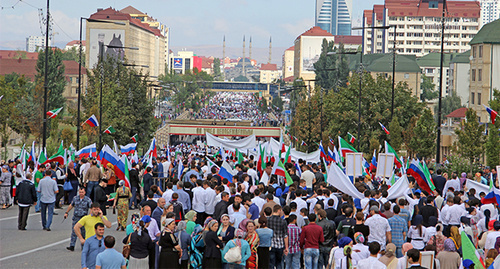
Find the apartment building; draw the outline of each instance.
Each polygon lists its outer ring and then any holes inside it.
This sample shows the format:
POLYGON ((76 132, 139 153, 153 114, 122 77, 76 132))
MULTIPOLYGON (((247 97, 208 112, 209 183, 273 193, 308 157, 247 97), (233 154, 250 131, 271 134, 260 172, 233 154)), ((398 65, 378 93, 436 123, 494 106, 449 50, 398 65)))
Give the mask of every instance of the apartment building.
MULTIPOLYGON (((441 46, 442 11, 442 0, 385 0, 384 5, 374 5, 372 10, 364 10, 363 15, 363 52, 367 54, 372 53, 384 53, 392 51, 395 38, 396 50, 399 54, 411 54, 419 56, 434 52, 440 52, 441 46), (388 29, 374 29, 370 27, 383 27, 385 26, 395 26, 388 29)), ((479 30, 481 8, 478 2, 472 1, 447 1, 447 16, 445 20, 445 41, 444 48, 447 53, 461 53, 470 49, 469 43, 479 30)))

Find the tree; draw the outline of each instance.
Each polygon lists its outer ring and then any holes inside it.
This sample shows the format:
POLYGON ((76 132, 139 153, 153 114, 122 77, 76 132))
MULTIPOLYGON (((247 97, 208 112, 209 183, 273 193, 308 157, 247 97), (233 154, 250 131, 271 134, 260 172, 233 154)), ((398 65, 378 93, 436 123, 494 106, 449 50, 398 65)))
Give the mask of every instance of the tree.
POLYGON ((432 112, 428 109, 424 109, 423 113, 419 118, 413 130, 413 135, 410 140, 409 148, 410 148, 412 152, 417 154, 418 158, 429 158, 435 154, 436 150, 436 143, 435 143, 437 127, 436 123, 433 118, 432 112))
MULTIPOLYGON (((451 91, 451 94, 447 96, 442 99, 442 115, 445 116, 459 108, 460 108, 464 107, 462 106, 460 97, 458 97, 455 91, 451 91)), ((438 105, 436 105, 434 111, 438 111, 438 105)), ((437 117, 437 112, 436 115, 437 117)))
POLYGON ((214 58, 213 63, 213 80, 216 81, 223 81, 224 78, 222 73, 221 70, 221 62, 219 58, 214 58))
POLYGON ((25 143, 31 131, 29 124, 36 119, 36 116, 40 113, 32 113, 35 111, 40 111, 38 107, 33 107, 34 100, 33 96, 34 84, 23 76, 14 73, 5 76, 5 82, 11 86, 16 93, 16 98, 14 106, 8 119, 8 125, 12 130, 21 135, 23 143, 25 143))
MULTIPOLYGON (((488 123, 488 135, 485 147, 486 149, 487 165, 491 167, 495 167, 496 165, 500 164, 500 136, 499 138, 500 133, 499 128, 500 130, 500 119, 497 119, 495 123, 496 124, 488 123)), ((500 111, 500 91, 496 89, 494 91, 494 98, 489 103, 490 108, 498 112, 500 111)))
POLYGON ((0 101, 1 108, 0 111, 0 131, 1 143, 5 148, 4 155, 1 157, 6 160, 7 156, 7 145, 9 141, 10 136, 12 132, 10 128, 8 128, 8 120, 11 114, 14 109, 14 105, 16 98, 16 93, 12 86, 7 83, 4 76, 0 76, 0 96, 4 96, 0 101))
MULTIPOLYGON (((63 96, 63 93, 67 82, 64 74, 65 70, 65 67, 62 61, 63 59, 63 54, 61 50, 57 49, 50 49, 48 52, 48 57, 49 61, 48 66, 48 83, 47 81, 48 94, 47 111, 65 106, 66 100, 63 96)), ((38 58, 36 67, 37 73, 35 79, 36 84, 40 82, 43 83, 45 76, 45 51, 41 50, 38 55, 38 58)))
POLYGON ((283 110, 283 101, 280 96, 277 96, 273 98, 271 105, 277 107, 280 111, 283 110))
POLYGON ((438 93, 435 89, 435 85, 432 78, 428 77, 424 74, 421 75, 422 82, 420 86, 421 92, 422 90, 421 99, 424 103, 426 101, 432 100, 438 97, 438 93))
MULTIPOLYGON (((71 47, 69 50, 63 51, 62 58, 62 60, 65 60, 74 61, 78 63, 80 58, 79 55, 79 48, 75 47, 71 47)), ((85 67, 85 53, 86 52, 82 51, 82 66, 85 67)))
POLYGON ((333 47, 335 46, 333 41, 328 42, 326 39, 323 39, 322 47, 322 51, 318 60, 314 64, 314 73, 315 71, 317 81, 316 84, 324 89, 328 92, 330 90, 338 91, 338 88, 346 83, 349 75, 348 64, 345 57, 344 52, 344 48, 343 44, 340 44, 338 49, 333 47), (328 55, 328 53, 331 53, 336 51, 337 55, 328 55))
POLYGON ((471 108, 466 111, 466 121, 461 123, 460 128, 456 129, 455 132, 458 137, 458 151, 464 158, 468 159, 471 171, 472 173, 474 161, 479 158, 483 151, 484 138, 483 134, 484 130, 484 125, 480 125, 478 119, 476 111, 471 108))
POLYGON ((390 135, 389 134, 390 142, 391 146, 397 151, 399 151, 403 142, 403 130, 401 126, 397 117, 395 115, 389 125, 390 135))

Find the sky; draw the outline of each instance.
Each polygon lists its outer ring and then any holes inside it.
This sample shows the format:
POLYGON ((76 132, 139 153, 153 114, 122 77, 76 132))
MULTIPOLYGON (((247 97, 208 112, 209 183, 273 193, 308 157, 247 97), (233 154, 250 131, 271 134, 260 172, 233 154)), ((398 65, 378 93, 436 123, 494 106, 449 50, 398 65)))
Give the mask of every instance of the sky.
MULTIPOLYGON (((55 45, 62 48, 68 41, 79 39, 79 17, 88 17, 100 8, 112 7, 119 10, 130 5, 147 14, 170 27, 171 31, 170 42, 171 47, 176 48, 221 45, 225 34, 227 47, 241 47, 244 34, 247 38, 252 35, 252 44, 254 48, 265 48, 269 46, 269 38, 272 37, 273 48, 290 47, 297 36, 314 26, 315 6, 315 0, 160 0, 136 0, 122 1, 100 0, 72 1, 64 0, 50 0, 50 11, 55 23, 53 28, 55 45)), ((1 0, 0 5, 0 49, 25 50, 25 38, 31 35, 41 35, 42 24, 40 18, 45 16, 46 0, 1 0), (39 16, 39 8, 43 9, 43 15, 39 16)), ((383 3, 383 0, 353 0, 353 25, 360 19, 363 9, 370 9, 374 3, 383 3)))

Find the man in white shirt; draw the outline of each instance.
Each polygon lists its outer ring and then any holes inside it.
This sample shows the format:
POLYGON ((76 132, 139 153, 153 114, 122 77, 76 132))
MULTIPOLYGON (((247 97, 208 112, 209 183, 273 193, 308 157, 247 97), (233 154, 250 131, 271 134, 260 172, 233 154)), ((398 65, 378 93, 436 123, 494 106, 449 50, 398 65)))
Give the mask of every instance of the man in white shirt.
POLYGON ((245 216, 246 216, 247 212, 246 213, 246 209, 242 204, 243 200, 241 196, 242 195, 236 195, 234 199, 234 203, 228 206, 228 215, 230 215, 234 213, 234 211, 233 204, 236 203, 240 204, 241 206, 239 210, 239 213, 245 216))
POLYGON ((197 183, 197 187, 193 188, 192 192, 193 194, 192 205, 192 209, 196 211, 197 213, 197 218, 196 223, 199 224, 203 225, 204 222, 206 218, 205 209, 206 198, 206 194, 205 190, 202 186, 202 181, 198 179, 197 183))
POLYGON ((310 168, 308 165, 304 165, 303 164, 302 169, 305 172, 302 172, 301 179, 305 180, 306 182, 306 187, 309 194, 312 194, 313 189, 313 185, 314 185, 316 180, 315 176, 313 172, 311 172, 310 168))
POLYGON ((384 263, 380 262, 377 256, 381 248, 379 243, 377 242, 371 242, 369 245, 370 256, 366 259, 360 260, 357 265, 357 269, 383 269, 387 268, 384 263))
POLYGON ((446 213, 447 214, 443 216, 443 220, 449 224, 449 225, 458 226, 460 225, 460 218, 465 215, 467 214, 467 212, 461 204, 461 199, 458 195, 453 198, 454 205, 450 206, 446 213))
POLYGON ((209 185, 209 183, 206 179, 203 183, 203 187, 205 190, 206 203, 205 204, 205 212, 207 215, 208 216, 212 216, 214 212, 215 206, 215 198, 217 194, 216 194, 215 190, 213 190, 209 185))
POLYGON ((247 170, 247 174, 249 175, 251 179, 253 184, 257 184, 256 183, 258 179, 258 174, 256 170, 254 169, 254 165, 251 161, 249 164, 249 169, 247 170))
POLYGON ((205 180, 210 172, 209 168, 206 164, 206 161, 201 161, 202 166, 201 169, 200 169, 203 175, 203 177, 205 180))
POLYGON ((392 242, 391 228, 387 219, 379 215, 379 208, 376 206, 372 206, 369 211, 372 216, 365 221, 365 225, 370 227, 370 233, 368 237, 368 242, 379 242, 381 249, 385 249, 386 242, 392 242))
POLYGON ((170 174, 170 169, 171 163, 168 159, 168 155, 167 158, 163 159, 163 160, 162 164, 163 168, 164 177, 168 177, 170 174))
POLYGON ((254 192, 255 197, 251 200, 252 202, 252 203, 256 204, 259 209, 259 212, 263 210, 262 209, 263 206, 266 202, 266 200, 262 199, 260 196, 260 189, 256 188, 254 192))
POLYGON ((244 213, 243 214, 242 209, 245 209, 241 204, 236 202, 229 207, 232 209, 232 213, 229 213, 230 221, 232 224, 233 222, 233 227, 239 227, 240 222, 245 219, 247 218, 246 213, 246 209, 244 213))
POLYGON ((497 237, 500 237, 500 221, 495 221, 493 227, 494 227, 494 231, 489 232, 487 235, 485 245, 485 249, 484 247, 485 252, 488 252, 488 250, 493 249, 494 249, 497 237))
POLYGON ((162 198, 164 198, 166 202, 170 203, 170 202, 172 199, 172 194, 174 193, 173 188, 173 184, 172 182, 168 182, 167 185, 167 190, 163 193, 162 198))
POLYGON ((267 163, 265 168, 262 174, 262 176, 259 183, 263 183, 264 185, 268 185, 270 177, 271 177, 272 167, 271 163, 267 163))
POLYGON ((301 190, 299 188, 296 192, 296 196, 298 196, 291 202, 295 202, 297 205, 297 212, 300 212, 302 208, 307 208, 307 202, 303 199, 301 198, 303 194, 306 195, 307 195, 305 190, 301 190))

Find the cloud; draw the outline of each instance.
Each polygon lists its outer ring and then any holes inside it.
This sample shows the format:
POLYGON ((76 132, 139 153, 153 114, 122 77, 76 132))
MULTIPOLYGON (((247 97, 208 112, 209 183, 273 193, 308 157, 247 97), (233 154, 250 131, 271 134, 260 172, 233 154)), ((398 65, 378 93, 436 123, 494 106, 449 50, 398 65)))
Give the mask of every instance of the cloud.
POLYGON ((289 23, 280 24, 279 27, 280 28, 290 35, 296 37, 298 36, 309 29, 314 26, 314 22, 313 18, 305 18, 295 22, 289 23))

